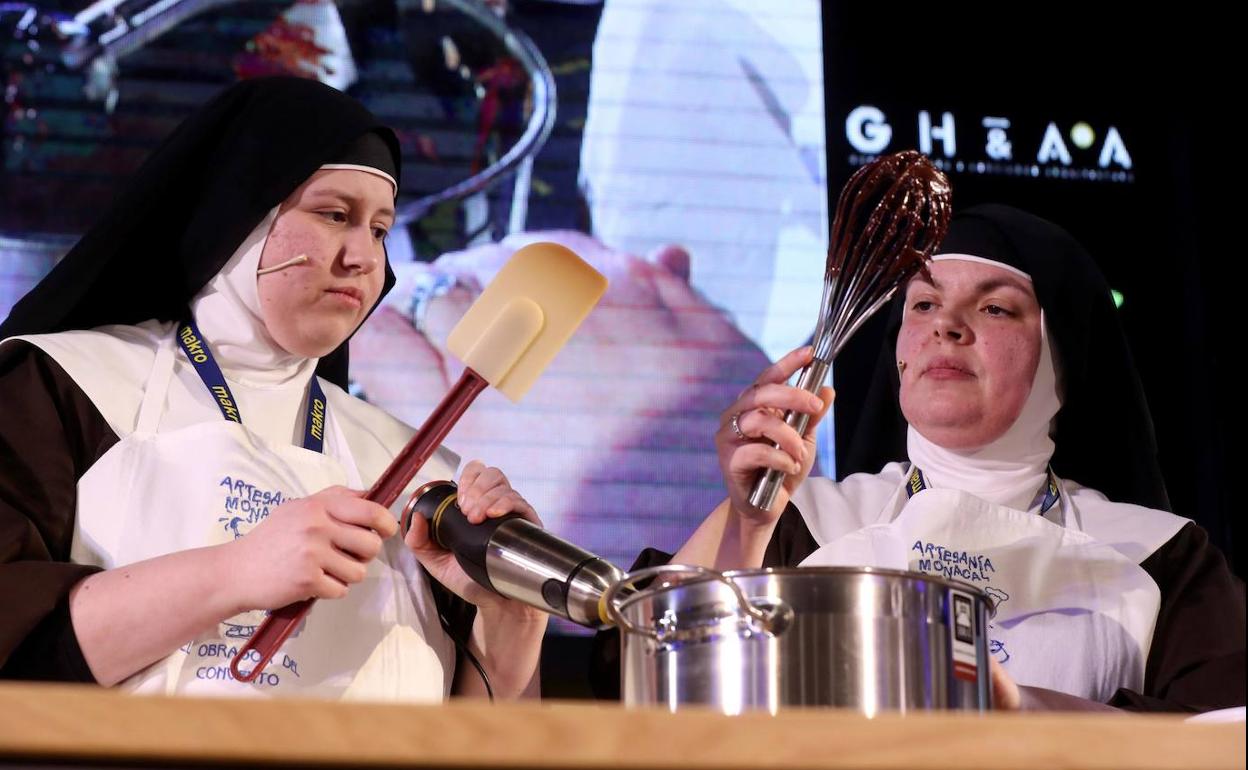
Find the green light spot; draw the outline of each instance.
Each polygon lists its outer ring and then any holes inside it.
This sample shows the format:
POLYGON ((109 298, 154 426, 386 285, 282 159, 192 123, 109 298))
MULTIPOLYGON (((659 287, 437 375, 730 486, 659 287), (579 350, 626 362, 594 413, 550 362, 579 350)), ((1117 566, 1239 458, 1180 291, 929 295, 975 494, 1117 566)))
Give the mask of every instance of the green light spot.
POLYGON ((1113 301, 1116 308, 1121 308, 1124 301, 1124 297, 1122 293, 1116 290, 1111 289, 1111 296, 1113 301))

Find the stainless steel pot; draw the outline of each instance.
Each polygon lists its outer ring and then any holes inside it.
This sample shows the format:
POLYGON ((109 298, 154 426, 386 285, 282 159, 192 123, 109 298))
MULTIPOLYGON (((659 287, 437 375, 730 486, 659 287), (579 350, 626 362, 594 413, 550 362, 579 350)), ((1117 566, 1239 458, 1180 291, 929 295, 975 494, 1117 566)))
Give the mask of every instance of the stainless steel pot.
POLYGON ((973 586, 911 572, 865 568, 762 569, 721 573, 698 567, 667 565, 632 572, 608 589, 603 601, 613 622, 621 628, 623 701, 628 705, 708 706, 730 714, 759 708, 773 713, 786 706, 832 706, 856 709, 871 715, 881 710, 987 710, 990 706, 990 680, 986 628, 991 600, 973 586), (645 579, 656 579, 652 586, 630 595, 629 590, 645 579))

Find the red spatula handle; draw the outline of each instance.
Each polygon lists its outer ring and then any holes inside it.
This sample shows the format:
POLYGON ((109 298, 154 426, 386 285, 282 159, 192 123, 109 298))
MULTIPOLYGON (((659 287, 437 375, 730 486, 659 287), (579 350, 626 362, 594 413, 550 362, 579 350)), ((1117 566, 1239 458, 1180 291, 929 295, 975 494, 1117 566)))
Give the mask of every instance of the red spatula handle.
POLYGON ((488 387, 489 383, 473 369, 466 367, 460 378, 451 388, 440 403, 377 480, 367 494, 367 499, 389 508, 431 456, 478 395, 488 387))
MULTIPOLYGON (((465 368, 463 374, 374 484, 365 498, 389 508, 431 456, 478 395, 488 386, 488 382, 471 368, 465 368)), ((238 681, 251 682, 260 674, 284 641, 292 634, 314 603, 315 599, 307 599, 286 606, 271 612, 231 661, 231 672, 238 681), (250 670, 244 671, 239 668, 254 649, 260 655, 250 670)))

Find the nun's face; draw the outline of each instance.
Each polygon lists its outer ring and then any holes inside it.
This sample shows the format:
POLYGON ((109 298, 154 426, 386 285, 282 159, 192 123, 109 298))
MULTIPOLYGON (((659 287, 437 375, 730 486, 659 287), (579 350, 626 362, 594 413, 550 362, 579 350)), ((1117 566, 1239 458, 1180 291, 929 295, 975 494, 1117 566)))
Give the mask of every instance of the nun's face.
POLYGON ((1034 380, 1041 348, 1041 312, 1030 281, 1017 274, 995 266, 963 260, 942 260, 931 264, 932 283, 918 275, 907 287, 905 311, 897 343, 897 359, 906 363, 901 375, 900 404, 907 421, 931 442, 950 449, 972 449, 984 446, 1003 435, 1020 414, 1034 380))
POLYGON ((262 317, 269 333, 287 352, 306 357, 320 357, 332 351, 353 333, 379 298, 384 278, 384 239, 394 220, 392 188, 386 179, 367 172, 341 169, 318 171, 283 203, 260 258, 260 268, 275 266, 306 254, 307 261, 257 278, 262 317))

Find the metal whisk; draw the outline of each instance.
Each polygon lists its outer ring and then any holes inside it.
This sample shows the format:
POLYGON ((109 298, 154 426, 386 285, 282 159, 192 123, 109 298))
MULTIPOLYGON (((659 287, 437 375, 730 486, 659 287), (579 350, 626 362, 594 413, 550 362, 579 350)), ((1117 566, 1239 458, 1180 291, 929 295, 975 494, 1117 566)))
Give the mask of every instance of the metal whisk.
MULTIPOLYGON (((832 362, 851 336, 917 272, 924 269, 932 251, 945 236, 951 215, 951 188, 947 178, 918 151, 906 151, 879 158, 856 171, 841 191, 834 218, 819 318, 813 339, 814 359, 801 373, 795 386, 816 394, 825 381, 832 362)), ((764 510, 771 508, 786 476, 781 471, 767 470, 759 477, 750 493, 749 504, 764 510)), ((804 435, 810 419, 808 414, 791 411, 785 413, 785 422, 804 435)))

